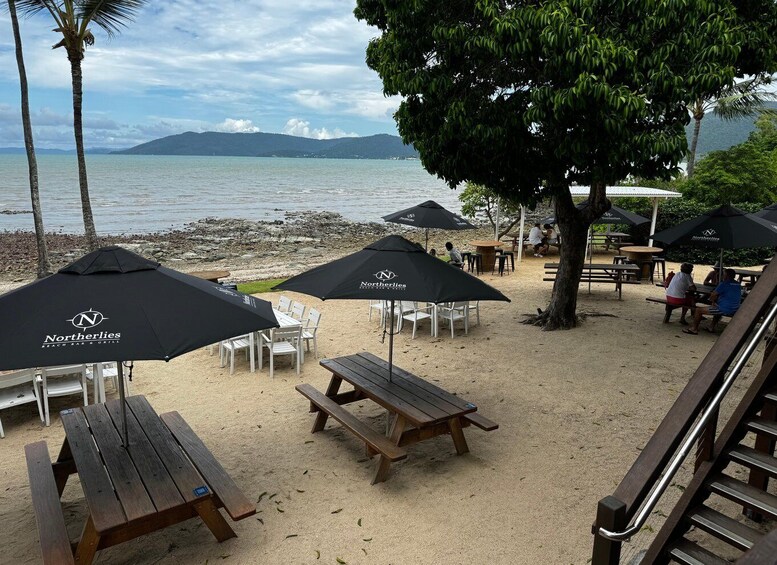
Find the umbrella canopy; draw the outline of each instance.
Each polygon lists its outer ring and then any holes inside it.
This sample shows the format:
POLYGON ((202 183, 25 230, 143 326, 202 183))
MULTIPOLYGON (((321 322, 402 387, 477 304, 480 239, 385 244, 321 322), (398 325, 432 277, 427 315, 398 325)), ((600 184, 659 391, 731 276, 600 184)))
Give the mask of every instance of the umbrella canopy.
MULTIPOLYGON (((602 216, 593 222, 595 224, 624 224, 634 226, 643 225, 650 222, 649 219, 614 205, 608 210, 602 216)), ((552 224, 556 223, 554 215, 542 220, 541 223, 546 224, 552 224)), ((580 210, 584 209, 590 204, 587 200, 575 206, 580 210)))
POLYGON ((429 228, 434 228, 450 230, 457 230, 476 229, 476 226, 460 216, 446 209, 434 201, 430 200, 413 207, 405 209, 383 217, 384 221, 413 226, 421 228, 426 228, 426 248, 428 248, 428 232, 429 228))
POLYGON ((754 215, 768 221, 775 222, 777 223, 777 204, 773 204, 757 212, 754 215))
MULTIPOLYGON (((0 296, 0 318, 6 322, 0 340, 0 370, 121 360, 169 360, 184 353, 226 338, 278 325, 270 303, 170 269, 117 246, 109 246, 90 253, 52 275, 0 296)), ((123 378, 119 382, 123 408, 123 378)))
POLYGON ((734 249, 758 247, 772 247, 777 246, 777 225, 767 220, 745 212, 728 205, 724 205, 672 227, 652 235, 653 239, 669 245, 683 245, 714 248, 719 249, 734 249))
MULTIPOLYGON (((393 325, 394 300, 425 301, 436 303, 476 300, 493 300, 510 301, 505 295, 477 278, 426 253, 420 246, 398 235, 391 235, 374 242, 362 250, 291 278, 277 285, 275 289, 293 291, 315 296, 321 299, 361 299, 388 300, 392 302, 390 311, 393 325)), ((389 337, 389 376, 391 372, 393 350, 393 332, 389 337)))

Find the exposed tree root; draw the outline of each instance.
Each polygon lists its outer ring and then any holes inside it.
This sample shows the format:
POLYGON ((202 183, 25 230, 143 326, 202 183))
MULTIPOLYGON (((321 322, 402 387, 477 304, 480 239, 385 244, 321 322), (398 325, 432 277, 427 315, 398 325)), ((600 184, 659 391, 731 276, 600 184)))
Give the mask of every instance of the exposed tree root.
POLYGON ((520 323, 540 327, 543 331, 566 330, 576 327, 588 317, 610 317, 617 318, 618 316, 611 314, 597 311, 583 312, 579 313, 573 320, 560 320, 556 317, 549 314, 549 310, 544 311, 538 308, 538 314, 524 314, 525 318, 520 323))

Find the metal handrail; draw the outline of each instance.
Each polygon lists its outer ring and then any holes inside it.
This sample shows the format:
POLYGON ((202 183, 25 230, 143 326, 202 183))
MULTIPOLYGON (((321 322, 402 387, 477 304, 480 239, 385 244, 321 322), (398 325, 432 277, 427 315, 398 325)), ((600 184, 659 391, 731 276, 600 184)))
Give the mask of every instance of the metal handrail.
POLYGON ((674 457, 670 461, 664 474, 646 498, 638 514, 634 517, 631 525, 621 532, 612 532, 602 527, 598 527, 598 535, 612 541, 625 541, 640 531, 658 501, 668 486, 712 416, 716 413, 723 399, 739 375, 746 362, 750 357, 777 313, 777 303, 775 303, 751 338, 732 368, 718 391, 707 406, 674 457))

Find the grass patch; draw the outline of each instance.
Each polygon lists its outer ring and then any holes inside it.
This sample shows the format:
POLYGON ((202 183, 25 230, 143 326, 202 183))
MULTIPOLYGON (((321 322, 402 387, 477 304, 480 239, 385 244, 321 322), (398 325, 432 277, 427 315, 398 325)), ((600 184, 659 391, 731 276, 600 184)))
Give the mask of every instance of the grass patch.
POLYGON ((271 279, 261 280, 238 284, 238 290, 243 293, 250 294, 264 293, 272 291, 272 287, 288 279, 282 278, 279 279, 271 279))

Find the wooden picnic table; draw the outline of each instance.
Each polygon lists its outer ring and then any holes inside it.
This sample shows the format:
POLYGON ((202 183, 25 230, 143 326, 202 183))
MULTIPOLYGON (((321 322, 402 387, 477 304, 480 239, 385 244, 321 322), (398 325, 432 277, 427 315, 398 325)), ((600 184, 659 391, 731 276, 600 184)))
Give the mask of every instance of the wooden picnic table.
POLYGON ((757 281, 759 277, 763 274, 763 270, 736 269, 733 269, 737 275, 737 279, 740 283, 744 283, 752 287, 757 281))
POLYGON ((402 447, 444 434, 450 434, 458 455, 469 451, 462 429, 472 424, 487 431, 497 429, 498 425, 477 413, 477 406, 458 397, 396 366, 392 369, 392 380, 388 381, 388 363, 372 354, 365 352, 357 354, 319 361, 322 366, 333 373, 326 392, 322 393, 308 384, 297 385, 296 389, 311 401, 311 411, 317 413, 312 433, 323 430, 330 415, 366 443, 369 456, 381 454, 372 484, 387 480, 391 462, 406 458, 407 454, 402 447), (392 423, 388 437, 381 435, 346 411, 341 405, 366 399, 374 401, 392 414, 392 423), (339 392, 343 380, 352 385, 353 391, 339 392))
POLYGON ((120 432, 121 413, 119 401, 62 411, 61 416, 66 436, 57 459, 52 465, 45 441, 25 446, 33 501, 45 563, 62 563, 91 564, 97 551, 181 522, 199 516, 220 543, 236 535, 217 509, 223 507, 234 521, 254 515, 257 509, 243 494, 200 439, 176 411, 158 415, 143 396, 127 397, 129 447, 123 447, 120 432), (78 473, 88 508, 88 517, 72 553, 59 500, 69 476, 78 473))
MULTIPOLYGON (((622 299, 622 284, 637 284, 639 281, 628 279, 629 275, 636 276, 639 272, 639 266, 632 264, 585 263, 581 273, 580 283, 608 283, 615 284, 615 289, 619 295, 619 299, 622 299)), ((546 269, 544 281, 548 281, 555 282, 560 263, 547 263, 543 266, 546 269)))

